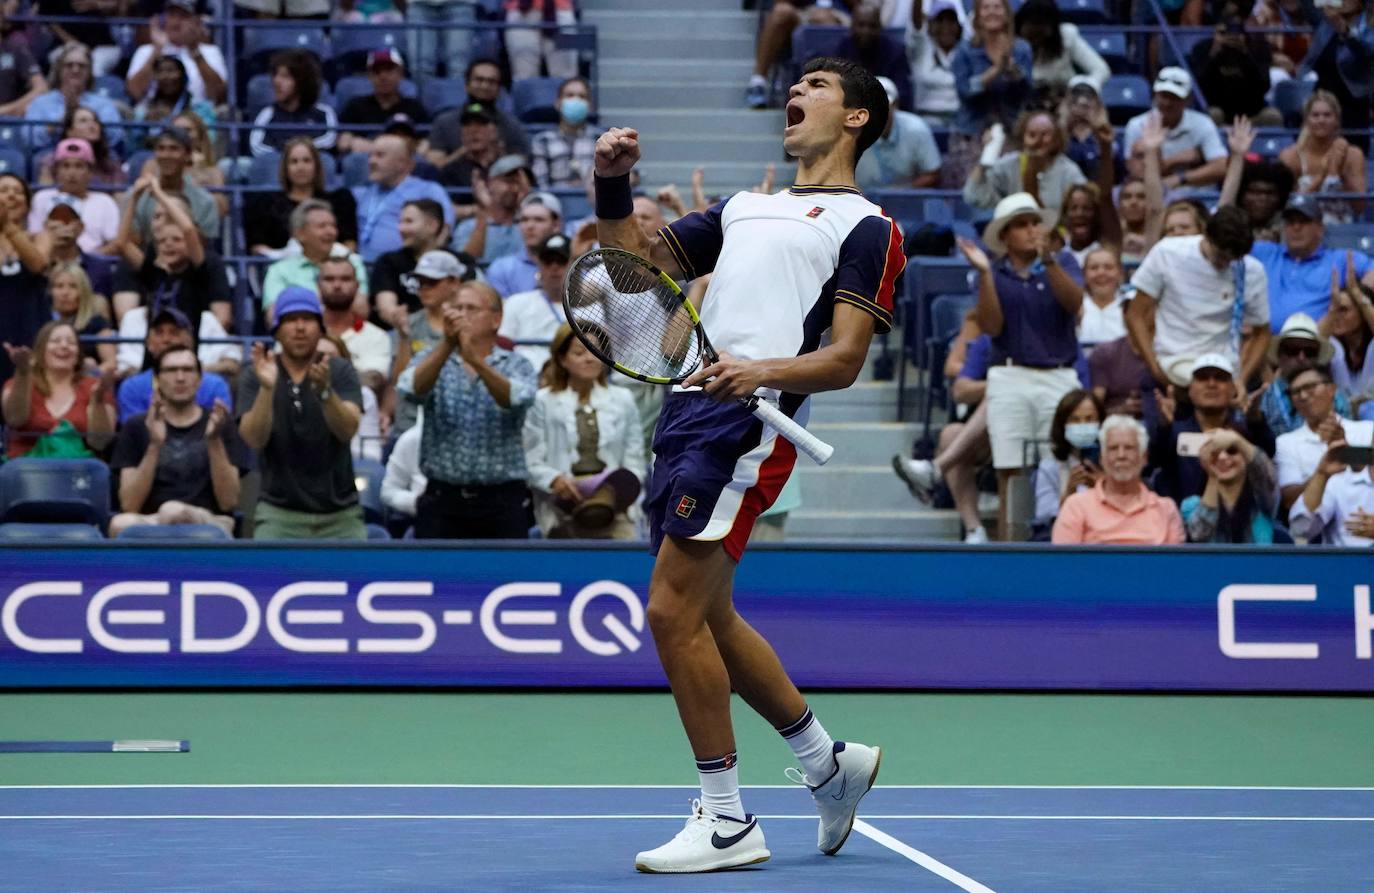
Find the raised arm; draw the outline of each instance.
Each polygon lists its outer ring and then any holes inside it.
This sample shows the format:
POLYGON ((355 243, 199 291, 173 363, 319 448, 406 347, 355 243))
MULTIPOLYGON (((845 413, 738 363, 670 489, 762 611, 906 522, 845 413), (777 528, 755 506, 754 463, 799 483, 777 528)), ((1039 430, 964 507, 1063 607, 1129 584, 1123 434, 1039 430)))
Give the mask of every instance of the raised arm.
POLYGON ((630 128, 611 128, 598 138, 595 150, 595 184, 598 240, 602 246, 620 248, 652 262, 674 279, 683 279, 688 272, 664 243, 660 234, 649 237, 643 233, 633 215, 633 201, 628 174, 641 157, 637 131, 630 128))

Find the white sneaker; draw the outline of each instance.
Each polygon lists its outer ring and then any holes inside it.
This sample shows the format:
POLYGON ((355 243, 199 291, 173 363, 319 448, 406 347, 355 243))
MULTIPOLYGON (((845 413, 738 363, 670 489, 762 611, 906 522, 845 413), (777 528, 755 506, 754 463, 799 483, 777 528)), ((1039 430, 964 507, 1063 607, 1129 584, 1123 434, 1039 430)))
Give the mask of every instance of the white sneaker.
POLYGON ((835 855, 846 841, 853 826, 859 802, 873 786, 878 773, 882 749, 851 742, 836 741, 833 752, 836 768, 830 777, 817 786, 812 786, 805 775, 793 768, 786 770, 787 777, 794 782, 806 785, 810 789, 820 815, 818 834, 818 848, 826 855, 835 855))
POLYGON ((918 460, 910 459, 895 454, 892 458, 892 466, 896 474, 907 486, 912 496, 927 504, 933 500, 935 487, 940 479, 939 473, 932 460, 918 460))
POLYGON ((755 816, 746 814, 744 823, 708 813, 695 798, 692 802, 692 814, 681 831, 669 842, 655 849, 638 853, 634 864, 638 871, 652 873, 688 873, 713 871, 740 867, 767 861, 771 855, 765 844, 764 836, 755 816))
POLYGON ((985 528, 981 524, 973 530, 966 530, 963 542, 965 544, 985 544, 989 542, 988 534, 985 528))

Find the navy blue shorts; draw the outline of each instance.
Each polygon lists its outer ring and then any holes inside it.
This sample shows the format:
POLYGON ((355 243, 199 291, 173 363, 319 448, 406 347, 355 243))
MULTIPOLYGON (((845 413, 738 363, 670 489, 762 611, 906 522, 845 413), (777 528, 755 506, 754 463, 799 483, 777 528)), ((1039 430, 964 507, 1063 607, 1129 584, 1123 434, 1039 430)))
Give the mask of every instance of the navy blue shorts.
POLYGON ((734 560, 739 562, 757 516, 773 504, 795 465, 796 451, 791 443, 757 420, 744 406, 734 401, 718 402, 699 392, 676 392, 666 396, 653 439, 655 459, 648 493, 644 503, 651 539, 651 549, 656 555, 665 535, 707 542, 719 541, 734 560))

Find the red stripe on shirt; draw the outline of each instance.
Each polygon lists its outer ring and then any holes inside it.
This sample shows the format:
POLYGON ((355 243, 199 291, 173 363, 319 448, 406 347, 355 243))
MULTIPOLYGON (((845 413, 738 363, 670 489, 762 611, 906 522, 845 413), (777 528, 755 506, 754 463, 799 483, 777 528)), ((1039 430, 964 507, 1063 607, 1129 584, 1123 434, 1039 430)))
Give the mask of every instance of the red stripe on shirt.
POLYGON ((906 265, 906 259, 902 249, 902 239, 900 230, 895 222, 889 218, 890 234, 884 261, 884 268, 873 300, 891 316, 894 310, 895 281, 906 265))

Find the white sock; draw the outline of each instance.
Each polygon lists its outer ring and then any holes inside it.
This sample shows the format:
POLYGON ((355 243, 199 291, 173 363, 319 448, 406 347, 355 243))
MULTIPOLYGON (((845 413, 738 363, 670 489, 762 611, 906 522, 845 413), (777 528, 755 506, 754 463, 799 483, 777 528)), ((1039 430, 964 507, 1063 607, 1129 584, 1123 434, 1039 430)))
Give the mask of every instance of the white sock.
POLYGON ((834 773, 836 765, 833 755, 834 741, 809 708, 797 721, 779 730, 800 763, 809 783, 814 787, 823 783, 834 773))
POLYGON ((757 74, 754 74, 750 76, 749 86, 767 86, 767 81, 765 77, 757 74))
POLYGON ((696 761, 701 787, 701 804, 707 811, 716 816, 742 822, 745 817, 739 787, 736 752, 732 752, 722 757, 696 761))

